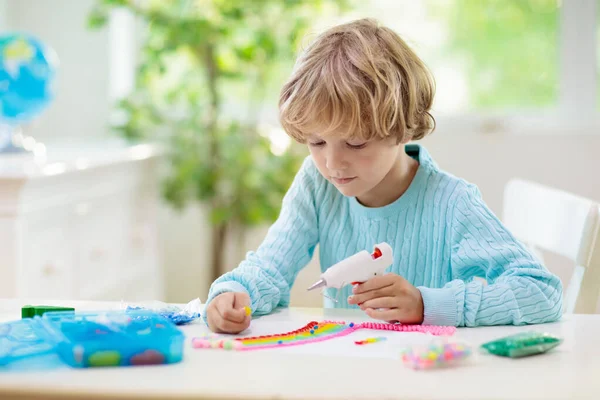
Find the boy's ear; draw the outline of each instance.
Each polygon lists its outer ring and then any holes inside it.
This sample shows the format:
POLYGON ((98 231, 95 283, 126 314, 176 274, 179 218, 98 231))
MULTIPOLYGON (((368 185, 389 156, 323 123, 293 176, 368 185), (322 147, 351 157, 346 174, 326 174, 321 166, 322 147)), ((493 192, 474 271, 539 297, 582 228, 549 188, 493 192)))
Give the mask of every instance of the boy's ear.
POLYGON ((406 136, 408 137, 401 138, 397 138, 396 141, 396 145, 404 145, 408 144, 411 140, 411 139, 407 134, 406 136))
POLYGON ((395 139, 395 144, 398 145, 405 145, 409 143, 412 139, 411 135, 405 130, 406 131, 402 134, 397 133, 397 135, 395 139))

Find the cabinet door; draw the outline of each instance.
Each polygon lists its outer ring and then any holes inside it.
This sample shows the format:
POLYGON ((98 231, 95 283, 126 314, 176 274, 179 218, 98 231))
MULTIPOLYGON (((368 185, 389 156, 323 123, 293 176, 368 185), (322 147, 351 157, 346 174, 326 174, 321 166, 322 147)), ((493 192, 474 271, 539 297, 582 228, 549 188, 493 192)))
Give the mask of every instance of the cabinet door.
POLYGON ((71 236, 71 220, 67 206, 58 206, 28 214, 23 220, 22 243, 21 251, 23 263, 23 268, 19 271, 18 282, 18 292, 20 296, 32 298, 59 299, 68 299, 73 298, 74 290, 73 260, 73 249, 77 247, 77 241, 71 236))
POLYGON ((157 228, 157 202, 155 197, 147 196, 142 196, 138 194, 133 200, 129 227, 131 228, 128 239, 128 244, 125 248, 127 261, 126 266, 127 275, 134 277, 133 282, 136 286, 135 292, 146 293, 150 292, 154 294, 151 298, 162 298, 161 290, 155 290, 160 286, 163 279, 159 266, 159 258, 157 228), (147 288, 148 282, 152 283, 147 288), (150 291, 149 287, 154 288, 150 291))
POLYGON ((81 299, 103 299, 105 293, 113 291, 126 277, 124 271, 127 261, 125 256, 128 239, 130 210, 127 204, 127 193, 116 192, 81 201, 74 205, 74 233, 78 241, 76 269, 77 283, 77 297, 81 299))

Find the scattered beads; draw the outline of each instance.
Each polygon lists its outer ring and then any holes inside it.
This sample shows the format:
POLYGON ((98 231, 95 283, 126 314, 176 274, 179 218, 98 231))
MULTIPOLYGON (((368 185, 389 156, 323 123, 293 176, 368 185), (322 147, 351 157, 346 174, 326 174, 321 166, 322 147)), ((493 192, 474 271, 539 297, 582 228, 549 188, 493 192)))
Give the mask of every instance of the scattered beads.
POLYGON ((387 340, 385 337, 376 337, 374 338, 368 338, 364 340, 359 341, 355 341, 355 344, 358 345, 362 345, 374 343, 387 340))
POLYGON ((246 306, 244 307, 245 315, 247 316, 251 315, 252 312, 250 307, 246 306))
POLYGON ((112 366, 116 366, 120 364, 121 358, 121 354, 117 351, 99 351, 92 354, 88 357, 87 361, 89 365, 93 367, 112 366))
POLYGON ((446 343, 435 342, 428 346, 414 346, 404 351, 401 355, 403 363, 407 366, 418 370, 436 368, 450 365, 467 358, 473 353, 470 347, 461 343, 446 342, 446 343))
POLYGON ((165 363, 165 356, 161 353, 157 351, 153 350, 147 350, 130 358, 131 365, 157 365, 165 363))

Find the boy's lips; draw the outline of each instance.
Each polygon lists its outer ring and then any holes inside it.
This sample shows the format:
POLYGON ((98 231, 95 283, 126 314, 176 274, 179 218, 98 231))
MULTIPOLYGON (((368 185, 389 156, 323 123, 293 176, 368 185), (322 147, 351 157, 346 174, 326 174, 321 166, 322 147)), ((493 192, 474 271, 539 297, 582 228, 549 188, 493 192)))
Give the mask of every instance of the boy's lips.
POLYGON ((352 177, 340 178, 332 177, 332 180, 337 184, 342 185, 347 184, 353 181, 357 177, 352 177))

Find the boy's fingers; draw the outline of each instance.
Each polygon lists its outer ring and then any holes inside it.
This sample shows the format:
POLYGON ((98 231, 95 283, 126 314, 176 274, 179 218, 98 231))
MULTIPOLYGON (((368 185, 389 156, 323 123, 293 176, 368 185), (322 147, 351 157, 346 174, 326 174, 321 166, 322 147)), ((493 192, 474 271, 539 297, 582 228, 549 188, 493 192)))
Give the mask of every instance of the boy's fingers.
POLYGON ((217 310, 222 319, 230 321, 234 323, 242 323, 245 317, 245 313, 243 309, 242 310, 233 308, 234 300, 234 296, 225 296, 221 301, 217 303, 217 310))
POLYGON ((242 324, 245 330, 246 329, 250 326, 251 320, 252 319, 251 315, 247 315, 244 320, 242 324))
POLYGON ((388 275, 376 276, 363 283, 356 285, 352 290, 354 294, 358 294, 367 292, 373 290, 382 288, 390 286, 394 284, 396 275, 392 274, 386 274, 388 275))
POLYGON ((364 310, 368 316, 375 319, 387 321, 398 320, 400 319, 399 310, 394 308, 390 309, 379 310, 371 308, 368 308, 364 310))
POLYGON ((245 293, 234 293, 234 306, 235 308, 239 308, 250 305, 250 300, 249 296, 245 293))
POLYGON ((235 322, 224 319, 217 308, 213 308, 213 312, 209 313, 208 318, 208 323, 212 330, 219 333, 238 333, 244 330, 249 327, 251 318, 247 316, 240 322, 235 322))
POLYGON ((227 333, 237 333, 241 332, 246 329, 249 325, 249 319, 245 319, 241 323, 237 323, 223 319, 222 318, 218 324, 219 329, 227 333))
POLYGON ((222 311, 221 314, 223 318, 224 319, 231 322, 236 323, 243 323, 246 317, 246 314, 244 309, 240 309, 228 308, 222 311))
POLYGON ((251 302, 249 297, 247 294, 243 293, 235 293, 235 297, 233 307, 236 309, 243 309, 246 315, 250 315, 251 314, 251 310, 250 306, 251 302))
POLYGON ((244 293, 223 293, 215 298, 209 306, 209 312, 207 316, 207 321, 212 330, 224 333, 238 333, 249 327, 251 320, 251 314, 249 305, 250 301, 249 296, 244 293))
POLYGON ((218 296, 217 300, 216 308, 222 319, 239 324, 243 324, 246 317, 249 315, 247 306, 242 306, 249 303, 250 301, 247 295, 240 293, 227 293, 221 296, 218 296))
POLYGON ((353 295, 348 298, 348 304, 360 304, 372 299, 383 297, 388 297, 394 295, 392 286, 386 286, 386 287, 374 289, 369 291, 358 294, 353 295))
POLYGON ((229 307, 233 307, 233 304, 235 300, 235 296, 234 293, 224 293, 219 295, 214 299, 216 307, 219 311, 221 311, 229 307))
POLYGON ((398 300, 393 297, 380 297, 376 298, 363 302, 360 306, 364 309, 369 308, 375 309, 380 308, 394 308, 398 306, 398 300))

